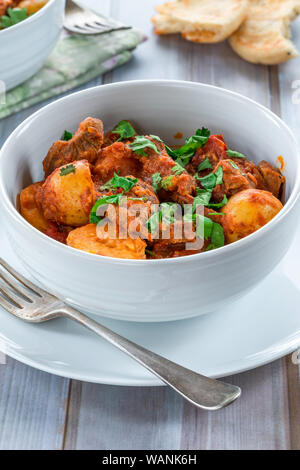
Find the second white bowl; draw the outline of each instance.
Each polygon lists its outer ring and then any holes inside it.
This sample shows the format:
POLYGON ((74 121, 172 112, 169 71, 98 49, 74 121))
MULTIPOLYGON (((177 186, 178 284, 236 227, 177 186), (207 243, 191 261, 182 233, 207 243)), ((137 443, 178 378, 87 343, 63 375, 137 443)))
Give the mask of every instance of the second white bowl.
POLYGON ((47 4, 36 13, 23 21, 0 31, 0 80, 4 82, 7 91, 25 81, 35 74, 43 65, 58 40, 63 24, 63 20, 65 4, 65 0, 48 0, 47 4))

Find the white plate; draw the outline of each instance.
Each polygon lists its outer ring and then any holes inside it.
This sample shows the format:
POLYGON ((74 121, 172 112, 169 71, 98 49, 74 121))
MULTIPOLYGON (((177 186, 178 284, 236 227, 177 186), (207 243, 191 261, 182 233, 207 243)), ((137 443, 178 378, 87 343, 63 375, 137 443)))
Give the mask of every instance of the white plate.
MULTIPOLYGON (((222 377, 250 369, 274 360, 300 347, 300 282, 299 267, 300 251, 299 234, 284 260, 262 284, 241 300, 223 311, 192 319, 158 324, 132 323, 103 319, 103 324, 132 340, 162 355, 187 367, 212 377, 222 377)), ((160 381, 134 361, 107 343, 73 322, 61 319, 38 325, 31 325, 16 319, 0 308, 0 349, 12 357, 26 364, 51 373, 84 381, 109 384, 138 386, 161 385, 160 381)), ((9 263, 29 277, 20 264, 5 236, 0 234, 1 254, 9 263)))

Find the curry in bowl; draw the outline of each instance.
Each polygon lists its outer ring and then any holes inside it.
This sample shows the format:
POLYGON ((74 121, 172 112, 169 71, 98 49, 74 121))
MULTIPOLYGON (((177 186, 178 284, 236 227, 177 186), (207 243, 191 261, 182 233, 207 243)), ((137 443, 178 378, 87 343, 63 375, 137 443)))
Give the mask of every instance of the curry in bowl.
POLYGON ((250 235, 270 221, 283 207, 281 201, 285 179, 280 170, 265 161, 256 164, 241 153, 228 147, 223 135, 215 135, 205 128, 199 129, 185 141, 184 145, 170 147, 157 135, 146 135, 138 132, 131 122, 124 120, 118 123, 114 129, 104 134, 102 120, 89 117, 82 122, 75 134, 65 131, 61 139, 52 144, 43 162, 45 179, 22 189, 20 196, 20 210, 23 217, 38 230, 60 242, 77 249, 104 256, 129 259, 155 259, 180 257, 216 249, 250 235))
POLYGON ((0 30, 14 25, 24 20, 42 8, 46 4, 48 0, 0 0, 0 30))

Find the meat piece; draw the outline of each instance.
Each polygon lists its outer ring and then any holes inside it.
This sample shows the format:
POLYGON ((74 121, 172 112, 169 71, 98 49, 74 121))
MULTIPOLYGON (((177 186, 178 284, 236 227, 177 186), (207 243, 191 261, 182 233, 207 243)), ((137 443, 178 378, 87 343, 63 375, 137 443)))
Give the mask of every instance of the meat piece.
POLYGON ((217 166, 214 171, 216 171, 221 166, 223 170, 223 184, 217 186, 213 189, 212 196, 213 200, 217 202, 221 202, 225 194, 227 197, 231 197, 234 194, 242 190, 250 188, 255 186, 253 182, 248 179, 246 175, 242 173, 242 172, 232 160, 229 159, 225 160, 221 160, 217 166))
POLYGON ((152 185, 152 177, 155 173, 159 173, 163 179, 172 176, 172 179, 169 178, 166 189, 159 192, 160 199, 165 200, 170 200, 181 203, 183 202, 188 203, 192 203, 196 185, 193 177, 184 170, 180 175, 176 175, 173 171, 176 163, 168 154, 164 144, 151 136, 147 136, 145 137, 154 143, 159 153, 152 149, 147 147, 145 149, 147 156, 141 156, 133 152, 135 158, 138 159, 142 166, 140 173, 140 177, 152 185))
MULTIPOLYGON (((150 237, 149 241, 150 251, 150 256, 154 258, 168 258, 173 257, 186 256, 202 252, 204 252, 210 243, 210 240, 203 240, 196 237, 196 225, 185 221, 183 226, 182 220, 178 219, 175 223, 169 225, 163 222, 159 224, 159 239, 157 233, 155 234, 156 239, 150 237)), ((215 222, 220 223, 221 215, 211 209, 204 207, 204 216, 209 218, 215 222)))
POLYGON ((70 231, 70 228, 64 227, 52 222, 49 222, 49 226, 45 232, 46 235, 61 243, 66 244, 67 237, 70 231))
POLYGON ((146 198, 146 202, 149 204, 159 204, 159 200, 153 189, 152 185, 149 184, 142 180, 142 179, 138 178, 138 182, 131 189, 126 195, 128 196, 126 197, 146 198))
POLYGON ((275 168, 269 163, 265 161, 261 161, 258 165, 258 168, 264 180, 265 188, 272 193, 275 197, 279 197, 283 185, 285 181, 285 177, 281 174, 279 170, 275 168))
POLYGON ((48 153, 43 162, 43 166, 46 177, 50 175, 55 169, 78 160, 86 160, 92 164, 97 160, 98 152, 102 147, 104 138, 103 131, 103 125, 101 120, 89 117, 80 123, 79 128, 72 138, 68 141, 59 140, 54 143, 49 150, 48 153))
POLYGON ((117 258, 134 259, 145 259, 146 257, 145 253, 146 243, 145 241, 139 238, 135 239, 127 238, 129 239, 112 239, 108 238, 102 239, 97 236, 97 226, 94 224, 90 224, 83 227, 78 228, 70 232, 67 239, 67 245, 80 250, 99 255, 117 258))
POLYGON ((252 184, 252 186, 258 189, 267 189, 267 188, 265 184, 264 179, 258 168, 253 161, 250 161, 245 158, 233 158, 232 161, 238 166, 241 171, 248 179, 252 184))
POLYGON ((89 165, 87 161, 81 160, 73 163, 64 167, 58 168, 47 178, 44 184, 40 187, 36 197, 37 203, 46 219, 59 224, 74 226, 86 225, 89 220, 89 216, 95 200, 94 185, 91 176, 89 165))
POLYGON ((146 146, 144 150, 147 155, 143 156, 135 152, 133 152, 129 145, 122 142, 117 142, 101 150, 97 161, 93 170, 97 180, 103 184, 112 178, 115 172, 122 176, 130 174, 140 178, 149 184, 153 183, 152 176, 156 173, 160 173, 162 178, 173 176, 172 181, 168 182, 167 191, 163 191, 158 195, 164 200, 173 200, 177 202, 182 202, 191 203, 193 199, 192 195, 195 191, 195 182, 192 176, 185 171, 180 175, 175 175, 172 171, 176 164, 174 160, 167 154, 164 144, 151 136, 146 136, 149 140, 155 144, 159 153, 146 146))
MULTIPOLYGON (((208 158, 213 169, 216 167, 220 160, 227 159, 228 157, 226 152, 228 148, 222 135, 211 135, 208 140, 208 141, 203 147, 198 149, 195 154, 190 163, 186 168, 188 172, 192 174, 196 173, 199 165, 207 158, 208 158)), ((205 170, 205 174, 209 172, 213 170, 205 170)), ((204 176, 204 173, 200 175, 204 176)))
POLYGON ((139 174, 141 166, 138 160, 134 158, 130 147, 122 142, 116 142, 113 144, 104 148, 100 151, 93 170, 95 176, 100 185, 105 183, 111 179, 116 172, 120 176, 134 175, 136 178, 139 174))

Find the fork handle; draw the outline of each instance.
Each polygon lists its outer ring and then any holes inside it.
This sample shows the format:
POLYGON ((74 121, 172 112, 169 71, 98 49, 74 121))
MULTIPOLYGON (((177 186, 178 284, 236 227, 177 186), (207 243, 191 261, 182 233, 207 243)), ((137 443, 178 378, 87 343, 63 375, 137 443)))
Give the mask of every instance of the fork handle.
POLYGON ((95 333, 134 359, 172 388, 190 402, 200 408, 208 410, 218 410, 228 405, 237 399, 241 395, 241 390, 239 387, 206 377, 181 366, 138 345, 130 341, 119 335, 71 307, 67 306, 60 310, 64 316, 79 323, 95 333))

